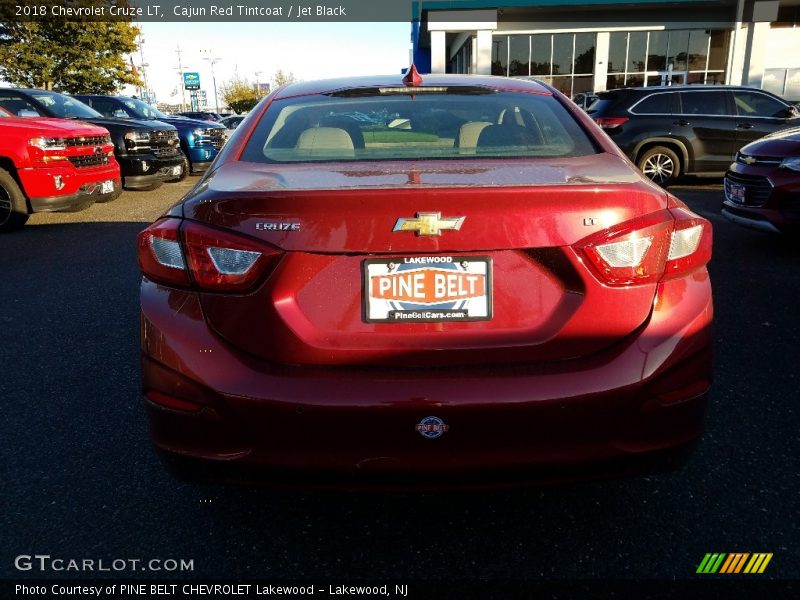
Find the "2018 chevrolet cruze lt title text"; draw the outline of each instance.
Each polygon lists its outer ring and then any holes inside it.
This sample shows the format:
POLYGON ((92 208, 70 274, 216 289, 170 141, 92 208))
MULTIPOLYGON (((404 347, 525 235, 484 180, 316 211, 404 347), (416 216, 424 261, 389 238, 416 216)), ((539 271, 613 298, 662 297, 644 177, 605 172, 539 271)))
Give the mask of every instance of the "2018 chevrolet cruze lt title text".
POLYGON ((143 390, 155 445, 173 468, 222 466, 225 472, 254 469, 266 478, 327 479, 339 483, 359 475, 388 481, 536 477, 537 472, 686 447, 701 434, 711 375, 712 296, 706 265, 711 253, 711 226, 672 195, 645 179, 581 109, 546 84, 492 77, 419 75, 412 69, 407 77, 375 77, 295 83, 275 91, 250 113, 192 193, 139 235, 143 390))

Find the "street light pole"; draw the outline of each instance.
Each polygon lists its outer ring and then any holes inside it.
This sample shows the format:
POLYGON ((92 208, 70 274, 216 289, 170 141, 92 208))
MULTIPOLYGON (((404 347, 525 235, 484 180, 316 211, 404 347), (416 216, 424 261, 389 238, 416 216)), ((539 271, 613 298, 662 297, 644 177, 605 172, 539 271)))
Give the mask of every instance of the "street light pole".
MULTIPOLYGON (((203 60, 209 61, 211 65, 213 87, 214 91, 215 111, 217 113, 219 113, 219 106, 218 102, 216 82, 215 77, 214 65, 221 60, 220 58, 204 57, 203 56, 203 60)), ((205 49, 200 51, 202 53, 206 52, 210 53, 210 50, 205 49)))
POLYGON ((180 84, 181 96, 181 112, 185 110, 185 88, 183 71, 183 67, 181 59, 182 52, 178 44, 176 52, 178 56, 178 71, 180 84))
POLYGON ((139 39, 140 59, 141 61, 142 75, 144 86, 144 101, 149 103, 149 87, 147 79, 147 74, 146 70, 149 65, 148 63, 145 63, 143 48, 145 40, 143 35, 140 34, 139 39))

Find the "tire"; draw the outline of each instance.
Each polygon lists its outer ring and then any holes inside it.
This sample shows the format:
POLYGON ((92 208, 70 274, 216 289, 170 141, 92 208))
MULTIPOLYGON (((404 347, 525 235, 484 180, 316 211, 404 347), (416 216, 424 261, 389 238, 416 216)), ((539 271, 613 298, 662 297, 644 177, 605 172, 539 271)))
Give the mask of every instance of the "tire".
POLYGON ((98 205, 99 204, 103 204, 111 202, 115 200, 122 194, 123 190, 121 186, 115 191, 115 193, 114 194, 105 199, 101 200, 97 200, 98 205))
POLYGON ((12 231, 21 227, 26 223, 29 217, 25 196, 14 178, 8 171, 0 168, 0 232, 12 231))
POLYGON ((649 149, 640 156, 637 165, 644 175, 654 182, 663 187, 673 184, 678 178, 682 171, 682 167, 679 157, 672 149, 662 146, 656 146, 649 149))
POLYGON ((123 188, 130 191, 137 191, 142 192, 155 190, 161 187, 164 183, 164 181, 158 181, 158 182, 146 187, 134 188, 123 188))

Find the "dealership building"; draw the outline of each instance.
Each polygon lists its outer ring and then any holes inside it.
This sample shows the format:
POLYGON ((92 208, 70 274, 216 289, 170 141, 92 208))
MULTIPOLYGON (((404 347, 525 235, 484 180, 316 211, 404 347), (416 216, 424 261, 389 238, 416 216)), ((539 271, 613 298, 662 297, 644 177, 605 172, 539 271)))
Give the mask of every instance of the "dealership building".
POLYGON ((671 84, 738 84, 767 89, 793 101, 800 101, 800 0, 683 0, 676 2, 641 0, 635 3, 623 0, 506 0, 500 4, 473 0, 420 0, 413 4, 412 37, 414 63, 421 72, 490 74, 544 80, 571 97, 580 93, 626 87, 671 84))

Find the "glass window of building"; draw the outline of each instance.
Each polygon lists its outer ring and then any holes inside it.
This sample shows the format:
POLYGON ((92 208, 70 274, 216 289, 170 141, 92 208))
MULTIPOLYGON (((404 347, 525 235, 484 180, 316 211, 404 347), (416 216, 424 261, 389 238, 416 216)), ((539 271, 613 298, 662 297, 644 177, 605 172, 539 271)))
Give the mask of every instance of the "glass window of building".
POLYGON ((492 61, 491 70, 493 75, 497 75, 506 76, 508 69, 508 36, 494 36, 492 40, 492 61))
POLYGON ((623 73, 626 71, 625 67, 627 60, 628 32, 611 32, 609 42, 609 52, 607 69, 609 73, 623 73))
POLYGON ((552 35, 532 35, 531 54, 531 75, 540 76, 549 76, 551 73, 550 66, 552 59, 552 35))
POLYGON ((571 98, 578 93, 592 90, 594 65, 596 46, 596 33, 559 33, 549 34, 495 36, 495 42, 500 39, 507 40, 506 45, 500 44, 493 45, 493 74, 522 77, 536 77, 552 85, 571 98), (505 72, 500 72, 502 68, 502 58, 495 55, 502 52, 504 47, 508 48, 508 60, 505 72))
POLYGON ((722 83, 724 79, 729 35, 727 30, 665 30, 661 31, 613 32, 610 36, 607 89, 623 87, 671 85, 676 84, 709 84, 722 83))
POLYGON ((509 76, 514 77, 518 77, 522 76, 526 77, 530 75, 530 36, 509 36, 509 76))

